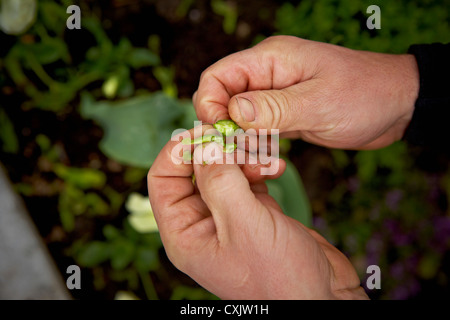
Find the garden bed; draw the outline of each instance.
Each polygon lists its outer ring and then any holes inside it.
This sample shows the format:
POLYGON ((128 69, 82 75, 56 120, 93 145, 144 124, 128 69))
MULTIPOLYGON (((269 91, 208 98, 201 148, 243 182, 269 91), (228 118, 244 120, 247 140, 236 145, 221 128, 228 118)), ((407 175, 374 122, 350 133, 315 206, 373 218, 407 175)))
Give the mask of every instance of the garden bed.
MULTIPOLYGON (((146 168, 125 163, 107 155, 101 147, 105 132, 103 125, 82 113, 83 93, 87 93, 96 101, 126 101, 144 92, 163 92, 179 103, 189 99, 197 87, 201 72, 214 62, 229 54, 249 47, 261 39, 277 32, 287 33, 362 49, 404 53, 407 44, 416 41, 441 41, 447 34, 430 32, 433 26, 449 19, 440 15, 434 21, 424 19, 418 7, 405 12, 406 1, 394 6, 380 33, 364 32, 364 6, 354 9, 329 1, 319 1, 324 8, 314 7, 310 1, 279 3, 273 0, 229 1, 80 1, 82 11, 92 22, 80 30, 64 30, 64 1, 42 1, 37 21, 49 36, 65 43, 69 59, 63 49, 60 57, 41 65, 48 75, 69 87, 75 71, 80 70, 95 77, 64 102, 57 104, 60 95, 31 96, 27 90, 32 83, 37 92, 52 93, 36 72, 18 55, 26 80, 14 78, 7 68, 7 57, 18 43, 24 48, 28 45, 42 55, 42 59, 51 59, 51 53, 39 51, 33 45, 41 41, 42 31, 35 26, 20 36, 0 34, 0 47, 1 124, 12 124, 12 134, 5 129, 1 159, 17 192, 21 195, 31 216, 64 278, 67 266, 77 264, 82 266, 82 289, 70 291, 75 299, 113 299, 121 291, 131 292, 138 298, 181 299, 215 298, 173 267, 165 255, 157 234, 141 235, 128 224, 127 198, 134 193, 146 195, 146 168), (126 51, 144 47, 158 58, 157 62, 145 55, 145 63, 135 68, 137 61, 128 61, 126 51), (112 98, 105 97, 104 85, 112 75, 120 74, 122 84, 112 98), (97 53, 110 53, 119 66, 97 75, 107 55, 96 57, 92 47, 98 47, 97 53), (425 21, 407 34, 401 29, 407 19, 425 21), (55 19, 50 21, 44 10, 56 10, 55 19), (301 3, 317 9, 301 10, 301 3), (102 29, 106 38, 92 31, 102 29), (355 37, 350 30, 363 30, 355 37), (342 15, 334 19, 334 11, 342 15)), ((448 170, 449 156, 444 152, 415 148, 399 143, 384 150, 369 152, 332 150, 293 140, 285 153, 300 172, 313 212, 313 226, 329 240, 350 257, 363 282, 367 265, 380 264, 383 277, 382 291, 367 291, 372 298, 390 299, 449 297, 450 257, 450 175, 448 170)), ((433 13, 441 9, 438 4, 427 9, 433 13)))

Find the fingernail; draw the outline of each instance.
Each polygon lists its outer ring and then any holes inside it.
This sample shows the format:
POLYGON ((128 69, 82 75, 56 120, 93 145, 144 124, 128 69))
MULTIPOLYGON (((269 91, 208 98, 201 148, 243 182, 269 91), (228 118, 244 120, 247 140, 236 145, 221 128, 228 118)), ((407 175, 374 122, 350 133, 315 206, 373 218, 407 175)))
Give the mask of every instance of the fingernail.
POLYGON ((242 117, 245 122, 253 122, 255 119, 255 112, 254 107, 251 101, 245 98, 240 97, 242 98, 236 98, 239 108, 242 117))

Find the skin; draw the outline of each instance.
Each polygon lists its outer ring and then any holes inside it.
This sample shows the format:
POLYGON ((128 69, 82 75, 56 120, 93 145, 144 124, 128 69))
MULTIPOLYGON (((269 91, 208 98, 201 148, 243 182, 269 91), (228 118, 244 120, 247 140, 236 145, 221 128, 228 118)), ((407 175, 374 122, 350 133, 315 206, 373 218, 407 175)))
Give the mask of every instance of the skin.
POLYGON ((411 119, 419 88, 419 78, 417 64, 413 55, 393 55, 353 50, 333 45, 286 36, 270 37, 253 48, 229 55, 204 71, 201 77, 198 89, 193 98, 194 104, 199 120, 209 123, 230 117, 243 129, 277 128, 286 136, 333 148, 354 149, 371 149, 382 148, 402 138, 405 130, 411 119), (245 121, 238 102, 252 102, 255 114, 253 121, 245 121))
MULTIPOLYGON (((316 232, 283 214, 278 204, 268 195, 264 179, 280 177, 286 164, 280 159, 279 171, 271 177, 261 175, 261 165, 214 164, 215 160, 234 155, 216 153, 213 158, 193 164, 176 164, 170 160, 171 152, 178 142, 170 141, 159 154, 148 174, 149 197, 167 254, 173 264, 211 292, 224 299, 367 299, 354 268, 345 256, 316 232), (193 172, 196 178, 196 185, 191 184, 193 172)), ((361 149, 380 148, 400 139, 411 118, 419 87, 417 66, 414 58, 409 55, 391 55, 358 51, 292 37, 279 36, 267 39, 253 48, 228 56, 210 67, 202 74, 198 90, 192 99, 199 119, 210 124, 230 117, 243 129, 279 129, 283 136, 298 138, 321 145, 336 148, 361 149), (250 110, 243 107, 243 101, 250 102, 250 110)), ((204 155, 204 148, 198 147, 194 149, 194 159, 204 155)))

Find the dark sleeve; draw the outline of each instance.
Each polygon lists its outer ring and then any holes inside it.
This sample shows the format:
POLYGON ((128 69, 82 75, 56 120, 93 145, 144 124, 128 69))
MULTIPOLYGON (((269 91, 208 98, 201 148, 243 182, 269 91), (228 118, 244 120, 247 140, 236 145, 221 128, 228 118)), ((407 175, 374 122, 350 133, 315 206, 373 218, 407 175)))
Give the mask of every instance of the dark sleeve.
POLYGON ((411 144, 423 146, 450 149, 450 44, 437 44, 413 45, 409 48, 408 52, 414 55, 417 61, 420 78, 420 88, 418 98, 415 104, 415 108, 411 122, 406 131, 403 139, 411 144))

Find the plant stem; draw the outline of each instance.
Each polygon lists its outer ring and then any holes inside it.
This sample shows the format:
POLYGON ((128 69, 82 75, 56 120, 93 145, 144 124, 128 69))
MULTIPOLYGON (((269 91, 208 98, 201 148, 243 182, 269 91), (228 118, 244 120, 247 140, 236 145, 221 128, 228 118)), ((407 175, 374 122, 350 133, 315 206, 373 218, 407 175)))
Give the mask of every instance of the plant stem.
POLYGON ((41 65, 36 59, 34 55, 30 54, 26 54, 27 59, 30 66, 30 67, 33 71, 39 78, 49 89, 54 87, 58 85, 58 82, 51 78, 44 69, 41 65))
POLYGON ((145 271, 138 270, 139 275, 141 279, 142 284, 147 297, 150 300, 157 300, 159 299, 152 280, 148 272, 143 272, 145 271))

